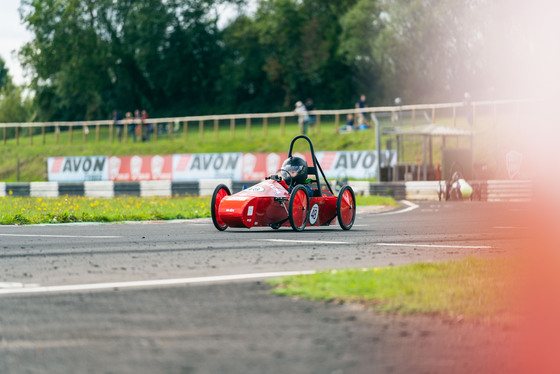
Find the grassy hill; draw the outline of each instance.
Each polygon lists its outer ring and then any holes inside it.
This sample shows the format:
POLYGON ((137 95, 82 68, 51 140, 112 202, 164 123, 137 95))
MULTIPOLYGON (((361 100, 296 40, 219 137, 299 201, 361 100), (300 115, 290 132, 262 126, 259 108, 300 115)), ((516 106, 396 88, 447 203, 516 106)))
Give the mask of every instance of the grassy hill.
MULTIPOLYGON (((216 134, 213 123, 206 122, 202 135, 198 123, 189 123, 186 138, 184 128, 177 125, 171 137, 168 131, 159 132, 157 142, 153 138, 148 142, 133 142, 131 137, 121 143, 115 137, 111 143, 107 127, 101 128, 98 136, 95 127, 90 127, 85 139, 81 129, 74 129, 71 136, 68 130, 64 129, 56 136, 53 128, 47 129, 44 139, 39 129, 34 129, 35 133, 31 138, 27 130, 20 132, 19 145, 13 137, 3 142, 0 136, 0 148, 2 156, 0 160, 0 181, 12 182, 47 181, 46 158, 56 156, 106 155, 136 155, 188 153, 223 152, 288 152, 290 141, 300 133, 295 119, 290 118, 286 122, 284 133, 282 135, 279 120, 270 120, 265 129, 262 122, 253 120, 249 131, 244 122, 237 121, 235 133, 231 132, 229 121, 221 121, 216 134)), ((317 125, 308 135, 312 140, 316 151, 341 150, 375 150, 375 131, 369 130, 342 134, 336 133, 334 121, 331 117, 330 122, 323 120, 319 129, 317 125)), ((477 119, 477 133, 475 143, 475 162, 495 163, 498 156, 492 150, 496 148, 494 135, 496 131, 491 117, 482 117, 477 119)), ((423 156, 422 139, 408 139, 404 153, 404 161, 409 163, 418 162, 423 156)), ((441 162, 441 141, 435 137, 433 146, 434 152, 434 164, 441 162)), ((451 146, 468 147, 469 141, 453 139, 451 146)), ((294 151, 307 151, 306 142, 297 142, 294 151)), ((438 118, 437 123, 453 125, 452 118, 438 118)), ((388 136, 382 136, 382 150, 387 148, 388 136)), ((465 123, 460 119, 455 125, 465 127, 465 123)), ((395 147, 394 140, 391 147, 395 147)))

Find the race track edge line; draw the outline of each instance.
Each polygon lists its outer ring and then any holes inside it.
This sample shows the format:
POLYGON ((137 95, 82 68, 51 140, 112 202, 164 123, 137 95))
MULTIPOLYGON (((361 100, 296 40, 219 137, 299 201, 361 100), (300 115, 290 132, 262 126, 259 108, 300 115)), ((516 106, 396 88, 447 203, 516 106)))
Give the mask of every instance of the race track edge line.
POLYGON ((297 271, 275 272, 214 276, 191 278, 165 279, 155 280, 116 282, 88 284, 49 286, 33 286, 29 287, 0 289, 0 295, 32 294, 57 293, 80 291, 115 290, 129 288, 154 287, 163 286, 182 285, 200 283, 210 283, 230 281, 274 278, 288 276, 315 274, 315 270, 308 270, 306 271, 297 271))
POLYGON ((419 206, 413 203, 406 200, 401 200, 400 202, 403 204, 408 206, 407 208, 400 210, 387 212, 385 213, 379 213, 379 215, 387 215, 404 213, 417 209, 419 206))

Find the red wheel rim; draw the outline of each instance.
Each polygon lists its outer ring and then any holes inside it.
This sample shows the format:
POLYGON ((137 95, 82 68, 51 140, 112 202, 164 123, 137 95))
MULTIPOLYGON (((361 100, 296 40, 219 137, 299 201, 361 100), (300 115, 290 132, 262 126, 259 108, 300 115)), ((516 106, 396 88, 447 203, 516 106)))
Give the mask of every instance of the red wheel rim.
POLYGON ((353 220, 354 216, 355 206, 354 200, 351 191, 347 188, 343 193, 341 200, 340 207, 340 215, 345 226, 347 226, 351 224, 353 220))
POLYGON ((302 189, 299 189, 294 197, 293 208, 293 217, 294 223, 297 227, 301 227, 305 223, 308 207, 308 203, 306 191, 302 189))

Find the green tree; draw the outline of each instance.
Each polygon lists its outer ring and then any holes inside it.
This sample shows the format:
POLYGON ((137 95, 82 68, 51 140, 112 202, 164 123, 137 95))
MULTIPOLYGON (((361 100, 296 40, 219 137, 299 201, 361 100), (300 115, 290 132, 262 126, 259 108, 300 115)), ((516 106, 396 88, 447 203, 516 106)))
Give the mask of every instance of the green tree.
POLYGON ((71 0, 62 2, 54 0, 22 0, 22 19, 36 37, 20 51, 26 66, 31 67, 35 74, 32 81, 41 115, 44 119, 80 119, 103 118, 115 108, 127 111, 146 107, 153 115, 197 113, 213 106, 216 94, 214 87, 219 77, 222 46, 212 9, 220 0, 134 0, 71 0))
POLYGON ((260 2, 254 17, 241 16, 224 30, 227 58, 222 70, 228 72, 225 87, 234 87, 233 91, 226 91, 228 102, 235 102, 236 98, 247 101, 237 103, 239 107, 249 107, 255 111, 292 109, 295 101, 311 97, 318 106, 346 106, 350 104, 348 99, 354 92, 354 82, 351 77, 351 68, 338 54, 340 26, 339 17, 356 1, 342 1, 336 2, 321 0, 296 1, 292 0, 264 0, 260 2))
POLYGON ((23 97, 22 88, 9 83, 0 89, 0 123, 23 122, 27 122, 33 120, 33 102, 29 97, 23 97))
POLYGON ((104 112, 102 93, 110 87, 107 55, 109 47, 96 32, 98 9, 108 1, 102 1, 95 5, 90 1, 71 0, 63 2, 51 0, 23 0, 22 5, 22 16, 28 27, 36 37, 24 46, 20 54, 23 58, 24 64, 31 67, 35 73, 30 86, 35 91, 40 117, 47 119, 57 119, 64 120, 101 118, 104 112))
MULTIPOLYGON (((4 61, 0 56, 0 123, 19 122, 25 122, 32 119, 33 107, 33 103, 31 99, 23 96, 23 88, 14 85, 9 70, 5 65, 4 61)), ((10 136, 14 129, 8 129, 7 135, 10 136)))
POLYGON ((9 69, 6 67, 4 59, 0 56, 0 89, 1 89, 11 82, 11 79, 9 75, 9 69))
POLYGON ((380 102, 393 86, 383 78, 390 70, 390 63, 383 54, 378 54, 385 49, 382 33, 384 26, 380 17, 381 7, 378 1, 360 0, 341 17, 340 47, 337 52, 352 69, 352 75, 358 91, 367 95, 371 103, 380 102))
POLYGON ((382 87, 378 95, 387 101, 397 96, 403 97, 409 102, 425 102, 433 100, 444 100, 462 95, 479 73, 482 67, 479 54, 485 36, 483 30, 485 20, 484 7, 485 1, 473 0, 453 0, 449 1, 435 0, 381 0, 377 2, 366 0, 360 0, 351 11, 344 15, 341 52, 356 66, 359 71, 378 76, 382 87))

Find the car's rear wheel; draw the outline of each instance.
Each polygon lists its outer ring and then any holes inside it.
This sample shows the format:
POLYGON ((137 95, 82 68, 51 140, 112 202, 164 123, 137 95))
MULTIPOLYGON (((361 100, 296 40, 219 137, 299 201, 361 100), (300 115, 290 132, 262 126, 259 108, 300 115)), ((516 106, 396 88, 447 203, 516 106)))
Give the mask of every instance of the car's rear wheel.
POLYGON ((224 231, 228 227, 221 219, 219 215, 219 206, 223 198, 232 194, 229 189, 225 184, 219 184, 214 191, 211 202, 211 214, 213 223, 216 228, 220 231, 224 231))
POLYGON ((353 189, 349 186, 344 186, 340 191, 337 200, 337 216, 339 224, 343 230, 350 230, 353 225, 355 219, 356 211, 356 206, 355 195, 353 189))
POLYGON ((292 191, 290 196, 289 203, 288 215, 289 221, 293 230, 298 231, 303 231, 306 225, 308 220, 309 206, 309 197, 306 190, 304 186, 298 184, 292 191))

